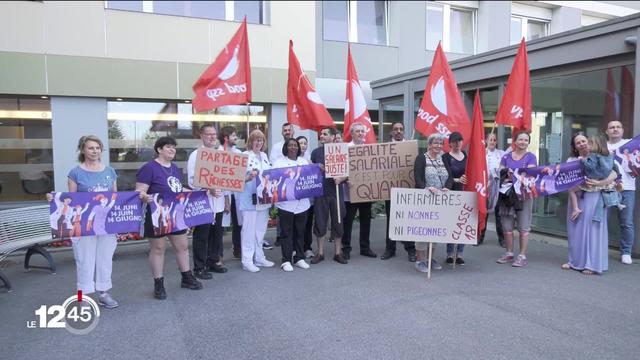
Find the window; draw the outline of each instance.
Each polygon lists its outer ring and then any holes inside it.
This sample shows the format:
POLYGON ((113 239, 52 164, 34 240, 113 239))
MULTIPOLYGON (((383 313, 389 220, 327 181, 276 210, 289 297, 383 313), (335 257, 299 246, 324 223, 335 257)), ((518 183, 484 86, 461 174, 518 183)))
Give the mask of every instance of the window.
POLYGON ((118 189, 125 191, 135 189, 135 178, 137 171, 144 162, 154 159, 156 155, 153 149, 153 145, 156 139, 162 136, 173 136, 178 143, 175 160, 181 169, 185 168, 189 154, 201 144, 199 136, 199 127, 205 122, 213 122, 219 131, 222 126, 231 125, 236 126, 238 138, 237 146, 244 149, 248 131, 258 128, 267 135, 266 130, 268 106, 256 104, 249 106, 225 106, 204 114, 194 114, 190 103, 173 101, 159 102, 143 102, 109 101, 107 118, 109 129, 109 137, 110 163, 118 171, 118 189))
POLYGON ((386 1, 325 1, 323 4, 323 36, 324 40, 346 41, 357 43, 380 45, 388 45, 388 31, 387 27, 388 9, 388 5, 386 1))
POLYGON ((0 105, 0 202, 35 201, 45 199, 45 194, 54 190, 51 114, 50 99, 31 98, 1 97, 0 105))
POLYGON ((264 1, 106 1, 105 7, 109 9, 118 10, 136 11, 140 12, 200 18, 219 20, 236 21, 242 21, 246 14, 248 23, 263 24, 267 23, 264 1))
POLYGON ((511 16, 510 37, 510 41, 512 45, 520 42, 523 36, 527 41, 537 39, 548 35, 549 30, 549 22, 547 21, 523 17, 511 16))
POLYGON ((442 42, 443 51, 464 54, 474 54, 476 50, 476 10, 453 7, 447 4, 440 4, 430 3, 427 5, 426 32, 426 46, 427 50, 436 50, 438 43, 442 42))

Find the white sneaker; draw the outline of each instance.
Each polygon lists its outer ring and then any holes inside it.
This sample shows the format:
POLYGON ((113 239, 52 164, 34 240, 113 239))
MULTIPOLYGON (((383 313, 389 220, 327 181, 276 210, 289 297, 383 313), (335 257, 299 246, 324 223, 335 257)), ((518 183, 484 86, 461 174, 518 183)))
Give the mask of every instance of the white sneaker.
POLYGON ((632 259, 630 255, 628 254, 623 254, 621 257, 621 262, 624 264, 628 264, 626 265, 632 264, 632 259))
POLYGON ((305 260, 300 260, 294 264, 296 265, 296 266, 303 269, 308 269, 310 267, 309 264, 306 263, 305 260))
POLYGON ((304 254, 307 259, 312 258, 313 258, 315 254, 314 254, 312 250, 308 250, 304 252, 304 254))
POLYGON ((284 270, 286 272, 292 272, 293 270, 293 268, 290 262, 286 262, 281 265, 282 270, 284 270))
POLYGON ((252 263, 250 264, 243 264, 242 269, 243 267, 243 270, 254 273, 260 271, 260 268, 255 265, 252 263))
POLYGON ((275 265, 274 262, 272 262, 265 258, 266 259, 255 261, 255 265, 259 267, 272 267, 275 265))

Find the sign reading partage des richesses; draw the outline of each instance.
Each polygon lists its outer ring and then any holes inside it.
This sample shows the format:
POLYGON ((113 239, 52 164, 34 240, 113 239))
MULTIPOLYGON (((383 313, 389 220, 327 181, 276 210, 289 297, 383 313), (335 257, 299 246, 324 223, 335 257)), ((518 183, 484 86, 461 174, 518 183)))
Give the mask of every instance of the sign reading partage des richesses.
POLYGON ((418 143, 415 141, 394 142, 352 146, 348 147, 349 155, 349 181, 350 201, 354 203, 386 200, 390 200, 390 190, 395 187, 402 188, 411 188, 415 187, 414 172, 414 166, 418 151, 418 143))
POLYGON ((453 191, 438 191, 433 193, 425 189, 412 189, 392 188, 391 193, 389 236, 393 241, 404 241, 467 244, 477 244, 477 236, 478 215, 477 207, 477 194, 473 192, 453 191))
POLYGON ((194 185, 200 188, 208 189, 212 188, 237 192, 243 191, 245 183, 245 175, 249 156, 245 154, 200 148, 198 150, 195 168, 194 185))
POLYGON ((330 143, 324 144, 325 156, 325 177, 330 178, 346 177, 349 176, 349 168, 348 145, 345 143, 330 143))

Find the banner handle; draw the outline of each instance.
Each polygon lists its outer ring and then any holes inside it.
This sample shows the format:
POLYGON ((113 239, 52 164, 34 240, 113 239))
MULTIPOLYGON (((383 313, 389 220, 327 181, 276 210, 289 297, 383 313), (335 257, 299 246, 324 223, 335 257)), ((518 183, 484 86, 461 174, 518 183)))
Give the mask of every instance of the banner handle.
POLYGON ((453 267, 454 271, 456 267, 457 256, 458 248, 457 250, 458 245, 457 247, 458 244, 454 244, 454 250, 453 263, 453 267))
POLYGON ((429 242, 428 257, 428 266, 427 279, 430 280, 431 278, 432 261, 433 247, 433 243, 431 242, 429 242))
POLYGON ((336 183, 336 201, 337 209, 338 223, 341 223, 340 204, 339 197, 339 184, 336 183))

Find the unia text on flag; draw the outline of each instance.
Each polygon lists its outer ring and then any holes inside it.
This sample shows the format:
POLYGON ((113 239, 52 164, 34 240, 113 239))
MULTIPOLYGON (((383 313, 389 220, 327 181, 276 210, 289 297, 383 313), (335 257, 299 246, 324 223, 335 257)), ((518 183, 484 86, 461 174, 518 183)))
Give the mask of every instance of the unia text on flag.
POLYGON ((365 139, 365 144, 377 143, 375 133, 367 107, 366 101, 362 90, 351 54, 350 45, 348 48, 347 74, 346 93, 343 136, 345 142, 351 142, 350 126, 354 123, 362 123, 365 127, 366 134, 365 139))
POLYGON ((511 145, 515 146, 515 135, 522 131, 531 132, 531 111, 532 113, 531 99, 530 78, 526 46, 524 38, 522 38, 506 87, 506 90, 501 102, 497 113, 495 122, 499 125, 508 125, 513 126, 512 134, 514 140, 511 145))
POLYGON ((334 121, 326 109, 322 100, 303 71, 297 58, 293 50, 293 43, 290 39, 289 54, 289 65, 287 89, 287 119, 290 124, 294 124, 298 126, 302 129, 311 129, 319 132, 323 127, 335 127, 334 121))
POLYGON ((479 91, 477 91, 475 97, 473 110, 469 151, 465 173, 467 181, 463 188, 464 191, 471 191, 477 193, 478 225, 478 238, 486 224, 488 188, 487 190, 488 175, 485 152, 483 118, 480 100, 479 91))
MULTIPOLYGON (((468 138, 470 131, 470 126, 469 118, 459 93, 455 79, 440 44, 439 43, 430 70, 429 77, 425 88, 424 95, 419 108, 415 128, 425 137, 437 132, 447 137, 454 131, 460 132, 464 139, 468 138)), ((444 151, 448 151, 448 142, 445 143, 444 151)))
POLYGON ((251 103, 251 83, 250 60, 246 18, 230 41, 192 87, 195 95, 192 101, 195 112, 212 110, 221 106, 251 103))

